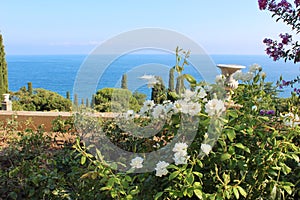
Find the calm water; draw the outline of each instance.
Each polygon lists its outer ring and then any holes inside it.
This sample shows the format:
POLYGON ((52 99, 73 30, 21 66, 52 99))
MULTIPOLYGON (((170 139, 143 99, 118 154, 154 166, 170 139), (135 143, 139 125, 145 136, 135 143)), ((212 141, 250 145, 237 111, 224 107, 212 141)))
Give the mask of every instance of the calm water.
MULTIPOLYGON (((68 90, 73 94, 74 82, 80 69, 86 58, 86 55, 39 55, 27 56, 12 55, 6 57, 8 65, 9 87, 10 91, 16 91, 23 86, 27 86, 27 82, 32 82, 34 88, 43 88, 54 91, 64 96, 68 90)), ((121 57, 110 63, 108 67, 100 77, 96 74, 92 72, 85 76, 91 79, 96 79, 92 76, 98 76, 97 83, 94 90, 106 87, 120 87, 120 79, 124 73, 129 73, 129 79, 131 76, 130 72, 134 71, 139 76, 146 74, 166 74, 168 67, 174 66, 175 60, 174 55, 133 55, 135 54, 121 57), (144 66, 139 70, 133 70, 139 66, 144 66)), ((300 74, 300 70, 299 66, 292 63, 274 62, 266 56, 229 55, 212 55, 211 58, 214 63, 219 64, 237 64, 244 65, 248 67, 253 64, 256 63, 262 66, 264 71, 267 73, 267 81, 276 82, 282 74, 284 79, 291 79, 300 74)), ((149 94, 150 90, 145 86, 140 86, 140 82, 138 86, 132 86, 133 88, 145 93, 149 94)), ((202 78, 194 71, 192 67, 187 67, 187 72, 195 76, 198 80, 202 78)), ((281 96, 289 96, 291 90, 287 89, 281 96)), ((168 77, 163 77, 165 80, 167 86, 168 77)), ((96 67, 102 63, 94 66, 96 67)))

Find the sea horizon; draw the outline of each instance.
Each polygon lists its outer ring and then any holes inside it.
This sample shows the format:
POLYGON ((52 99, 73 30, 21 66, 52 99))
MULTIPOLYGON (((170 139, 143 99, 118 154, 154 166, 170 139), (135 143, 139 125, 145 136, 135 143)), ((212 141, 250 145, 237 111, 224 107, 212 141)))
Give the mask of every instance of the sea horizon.
MULTIPOLYGON (((67 92, 70 92, 72 98, 73 94, 74 82, 78 74, 80 68, 89 55, 87 54, 60 54, 56 55, 52 54, 40 54, 36 55, 32 54, 28 55, 6 55, 8 66, 9 89, 12 91, 18 91, 21 87, 26 86, 28 82, 32 82, 34 88, 44 88, 56 92, 65 97, 67 92)), ((209 56, 214 64, 235 64, 247 66, 243 71, 247 71, 252 64, 260 64, 267 75, 266 81, 275 82, 280 79, 279 78, 281 74, 285 80, 293 79, 300 74, 299 65, 288 62, 279 61, 275 62, 266 55, 251 55, 223 54, 213 54, 209 56)), ((151 63, 156 63, 172 67, 175 63, 175 55, 171 54, 134 54, 117 56, 117 59, 112 62, 107 70, 99 80, 97 90, 106 87, 116 87, 116 85, 120 80, 122 75, 134 67, 151 63)), ((279 95, 282 97, 286 97, 290 96, 290 89, 286 87, 285 91, 279 95)), ((143 86, 142 91, 146 89, 149 97, 149 89, 143 86)), ((166 86, 168 80, 164 80, 166 86)), ((215 68, 221 73, 219 69, 215 68)), ((109 54, 114 56, 114 54, 109 54)))

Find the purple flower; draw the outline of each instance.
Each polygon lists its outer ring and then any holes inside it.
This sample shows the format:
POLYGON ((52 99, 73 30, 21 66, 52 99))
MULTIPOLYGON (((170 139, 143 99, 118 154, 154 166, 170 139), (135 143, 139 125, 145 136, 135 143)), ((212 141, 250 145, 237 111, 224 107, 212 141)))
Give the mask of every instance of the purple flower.
POLYGON ((269 110, 265 113, 268 115, 275 115, 275 111, 273 110, 269 110))
POLYGON ((297 8, 300 4, 300 0, 295 0, 294 2, 297 8))
POLYGON ((282 37, 282 42, 285 46, 286 45, 290 42, 292 41, 292 36, 287 33, 286 34, 282 34, 278 35, 280 36, 281 39, 282 37))
POLYGON ((267 8, 268 0, 258 0, 259 8, 261 10, 265 10, 267 8))
POLYGON ((266 113, 266 111, 264 110, 260 110, 259 114, 261 115, 265 115, 266 113))

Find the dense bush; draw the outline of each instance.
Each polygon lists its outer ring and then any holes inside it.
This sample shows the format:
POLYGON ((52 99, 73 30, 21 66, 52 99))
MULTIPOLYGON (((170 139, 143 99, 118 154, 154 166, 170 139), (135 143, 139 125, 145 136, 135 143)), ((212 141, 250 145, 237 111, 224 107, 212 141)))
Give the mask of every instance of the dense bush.
MULTIPOLYGON (((95 96, 95 104, 94 109, 101 112, 112 112, 126 111, 130 109, 135 111, 139 110, 141 106, 138 101, 130 91, 126 89, 112 88, 105 88, 98 90, 95 96)), ((135 96, 139 96, 136 93, 135 96)))
POLYGON ((13 109, 14 110, 35 111, 51 111, 55 110, 62 111, 70 111, 70 110, 72 106, 72 102, 68 99, 67 99, 56 93, 51 91, 39 88, 33 90, 32 94, 31 94, 27 91, 25 87, 24 87, 19 90, 19 91, 12 93, 13 109))

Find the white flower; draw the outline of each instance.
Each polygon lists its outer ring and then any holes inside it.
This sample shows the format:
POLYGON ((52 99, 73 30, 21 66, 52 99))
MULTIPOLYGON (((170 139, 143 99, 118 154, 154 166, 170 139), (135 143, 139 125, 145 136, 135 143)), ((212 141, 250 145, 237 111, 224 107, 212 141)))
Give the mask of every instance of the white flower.
POLYGON ((243 71, 239 70, 237 71, 233 74, 233 78, 237 80, 241 80, 247 82, 245 81, 249 81, 252 80, 253 76, 253 73, 251 72, 243 73, 241 72, 243 71))
POLYGON ((189 159, 189 156, 187 156, 187 152, 185 151, 181 151, 183 152, 177 152, 174 154, 174 158, 173 158, 175 162, 175 165, 186 164, 187 164, 187 160, 189 159))
POLYGON ((250 72, 254 73, 260 69, 261 67, 261 66, 257 64, 254 64, 250 66, 249 71, 250 72))
POLYGON ((243 76, 241 80, 244 81, 249 81, 253 79, 253 73, 251 72, 246 72, 248 73, 243 74, 243 76))
POLYGON ((168 170, 166 169, 169 165, 170 164, 164 161, 159 161, 156 165, 156 169, 155 167, 156 172, 156 176, 162 177, 163 176, 167 174, 168 172, 168 170))
POLYGON ((204 139, 207 139, 208 137, 208 133, 205 133, 204 135, 204 139))
POLYGON ((186 151, 188 147, 189 146, 185 143, 178 142, 178 144, 177 142, 172 150, 174 152, 179 152, 186 151))
POLYGON ((223 101, 217 99, 213 99, 209 101, 208 101, 206 105, 205 106, 205 112, 208 113, 209 116, 220 116, 226 109, 223 101))
POLYGON ((198 91, 198 97, 202 99, 206 97, 207 95, 206 90, 205 92, 205 88, 204 90, 201 86, 200 89, 196 90, 198 91))
POLYGON ((154 106, 155 105, 153 100, 148 100, 144 102, 142 108, 141 108, 139 113, 143 115, 144 114, 148 112, 150 111, 148 110, 151 110, 154 106))
POLYGON ((210 92, 212 90, 212 86, 208 85, 205 85, 204 88, 207 92, 210 92))
POLYGON ((209 154, 212 149, 212 146, 208 144, 201 144, 201 149, 207 156, 209 154))
POLYGON ((146 80, 148 83, 148 87, 153 87, 155 84, 159 82, 154 75, 144 75, 139 78, 146 80))
POLYGON ((135 114, 133 110, 128 110, 125 115, 125 118, 128 120, 133 119, 135 116, 135 114))
POLYGON ((156 105, 153 110, 152 115, 154 119, 163 118, 164 118, 166 113, 165 112, 165 108, 164 106, 159 104, 160 105, 156 105))
POLYGON ((140 157, 135 157, 137 158, 132 159, 130 164, 132 168, 137 168, 135 169, 142 168, 143 167, 143 163, 142 165, 144 159, 140 157))
POLYGON ((300 119, 298 115, 297 114, 295 115, 292 113, 288 113, 284 115, 282 114, 280 114, 283 119, 284 124, 287 126, 295 127, 296 125, 300 124, 300 119))
POLYGON ((224 84, 225 80, 225 76, 223 75, 217 75, 215 79, 215 82, 218 84, 224 84))
POLYGON ((232 75, 234 79, 238 80, 242 80, 243 76, 243 74, 241 70, 236 71, 233 75, 232 75))
POLYGON ((257 111, 257 106, 255 105, 251 107, 253 108, 252 109, 253 111, 257 111))
POLYGON ((194 98, 196 94, 196 93, 188 89, 186 89, 183 95, 183 96, 186 101, 190 101, 190 100, 194 99, 194 98))
POLYGON ((194 116, 198 114, 201 110, 201 105, 199 103, 189 102, 188 102, 184 100, 179 100, 175 101, 174 105, 175 111, 185 113, 183 114, 188 114, 192 116, 194 116))

